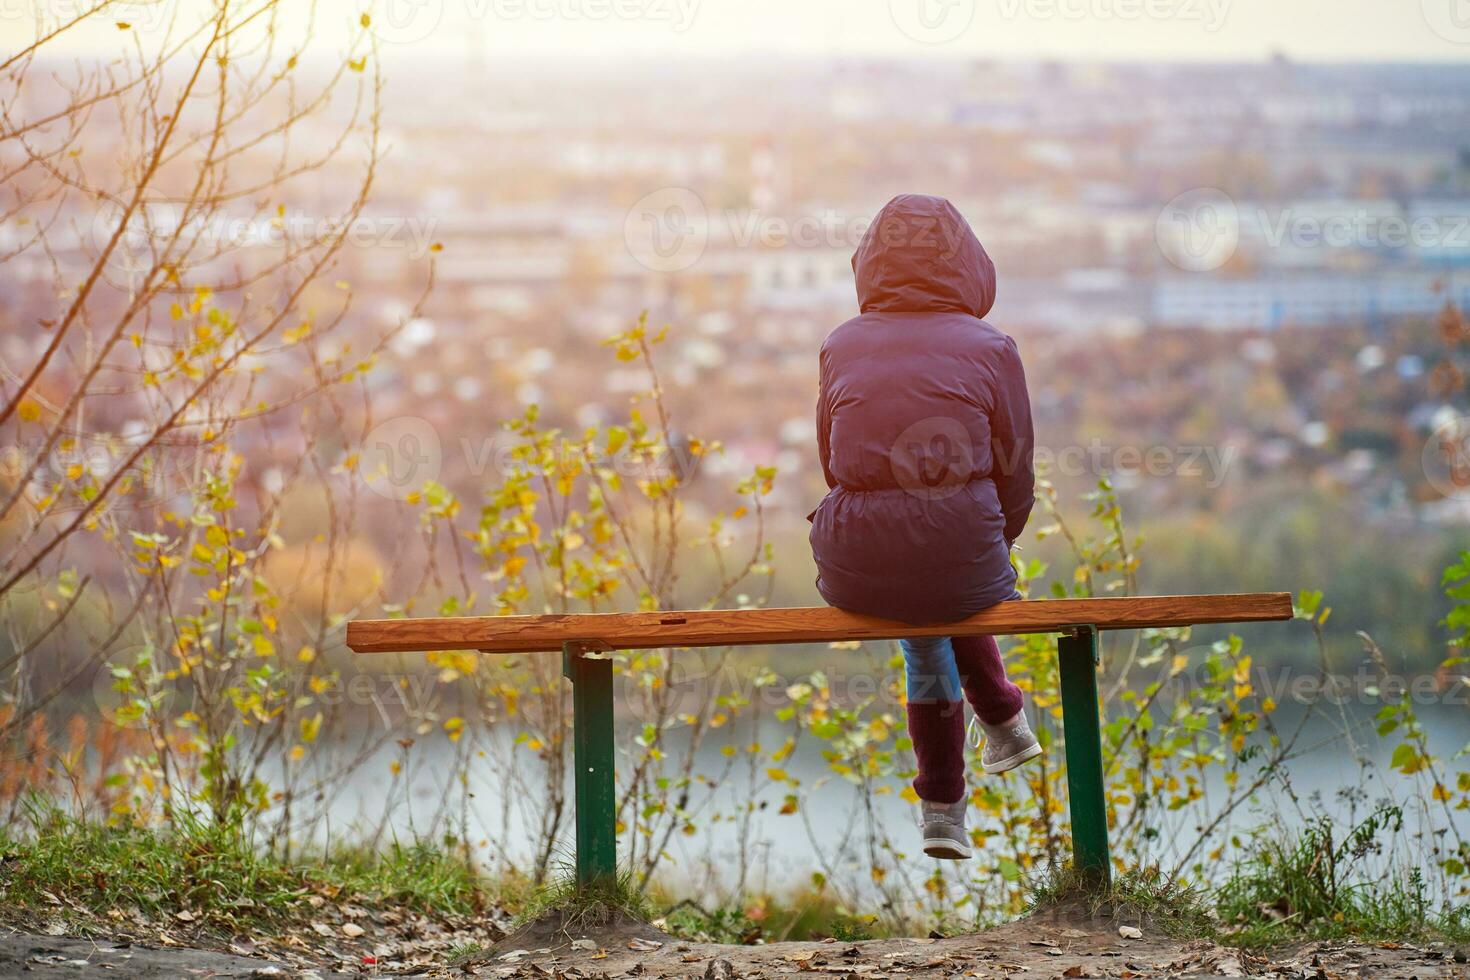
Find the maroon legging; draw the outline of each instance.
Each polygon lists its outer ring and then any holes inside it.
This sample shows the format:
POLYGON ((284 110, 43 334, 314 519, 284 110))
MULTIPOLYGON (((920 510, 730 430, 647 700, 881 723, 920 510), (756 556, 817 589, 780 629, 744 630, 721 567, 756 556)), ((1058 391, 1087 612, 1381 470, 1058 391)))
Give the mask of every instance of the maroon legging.
POLYGON ((978 636, 957 636, 952 638, 956 661, 966 698, 979 718, 987 724, 1003 724, 1011 719, 1023 709, 1022 691, 1007 677, 996 639, 989 635, 978 636))
MULTIPOLYGON (((913 784, 916 794, 923 800, 948 804, 960 800, 965 794, 964 718, 961 702, 940 700, 914 700, 907 704, 909 729, 919 770, 913 784)), ((965 696, 980 719, 989 724, 1003 724, 1022 711, 1022 691, 1007 678, 997 643, 992 636, 952 637, 956 663, 965 696)))

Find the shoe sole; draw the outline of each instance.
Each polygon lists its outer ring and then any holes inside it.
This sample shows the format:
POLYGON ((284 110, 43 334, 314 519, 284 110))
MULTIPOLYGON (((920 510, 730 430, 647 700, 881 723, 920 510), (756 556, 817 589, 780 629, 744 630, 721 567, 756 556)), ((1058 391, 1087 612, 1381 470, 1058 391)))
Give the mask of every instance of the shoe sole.
POLYGON ((987 774, 999 774, 1016 768, 1028 761, 1043 754, 1043 747, 1038 743, 1034 743, 1016 754, 994 762, 982 764, 982 770, 987 774))
POLYGON ((924 854, 934 858, 950 860, 966 860, 972 858, 972 852, 967 846, 946 838, 924 840, 924 854))

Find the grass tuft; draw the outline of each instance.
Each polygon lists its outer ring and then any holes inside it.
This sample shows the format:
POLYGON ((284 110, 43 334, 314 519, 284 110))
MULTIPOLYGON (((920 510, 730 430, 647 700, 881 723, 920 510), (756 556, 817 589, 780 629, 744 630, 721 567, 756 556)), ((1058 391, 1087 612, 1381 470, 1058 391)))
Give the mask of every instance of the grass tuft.
POLYGON ((745 945, 785 941, 810 941, 831 938, 846 942, 882 938, 889 934, 877 928, 877 916, 856 915, 841 904, 830 891, 802 889, 781 897, 768 896, 750 899, 743 905, 706 908, 690 899, 679 900, 664 915, 665 929, 672 935, 695 941, 745 945))
POLYGON ((524 925, 551 915, 560 916, 563 931, 573 934, 628 919, 648 923, 655 915, 651 900, 634 886, 632 872, 620 870, 614 878, 597 881, 586 887, 579 887, 575 879, 575 870, 569 865, 563 865, 546 885, 532 891, 525 901, 516 918, 517 925, 524 925))
POLYGON ((152 921, 191 921, 233 929, 275 927, 310 918, 313 898, 372 905, 389 904, 428 914, 470 914, 485 908, 485 897, 474 873, 451 847, 428 843, 392 844, 383 852, 340 851, 328 857, 287 861, 263 852, 237 831, 176 815, 173 823, 159 828, 102 825, 77 819, 58 810, 32 808, 25 834, 0 828, 0 891, 4 907, 13 911, 67 909, 100 917, 124 909, 152 921))
POLYGON ((1185 882, 1171 878, 1157 868, 1133 869, 1116 876, 1108 888, 1099 888, 1094 879, 1069 867, 1052 871, 1032 886, 1028 913, 1033 914, 1054 910, 1078 912, 1092 919, 1107 918, 1121 925, 1129 925, 1175 937, 1198 937, 1214 930, 1204 891, 1185 882))
POLYGON ((1402 830, 1402 812, 1396 807, 1383 806, 1352 827, 1340 827, 1324 816, 1295 832, 1260 836, 1216 894, 1224 932, 1232 943, 1253 947, 1268 947, 1299 939, 1355 939, 1369 941, 1406 941, 1443 938, 1460 941, 1470 938, 1470 916, 1464 908, 1442 907, 1433 901, 1418 868, 1374 871, 1372 861, 1402 830))

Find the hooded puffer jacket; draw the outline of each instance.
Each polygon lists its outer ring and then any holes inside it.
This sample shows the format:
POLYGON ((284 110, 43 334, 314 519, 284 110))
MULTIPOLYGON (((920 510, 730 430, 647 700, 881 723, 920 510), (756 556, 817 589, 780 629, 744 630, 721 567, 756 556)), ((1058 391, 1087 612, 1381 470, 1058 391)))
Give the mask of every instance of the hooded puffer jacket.
POLYGON ((963 217, 946 199, 902 194, 884 206, 852 257, 861 314, 833 330, 821 347, 817 427, 820 459, 830 492, 809 516, 818 590, 829 605, 920 625, 962 619, 1015 595, 1015 574, 1009 559, 1010 544, 1021 534, 1034 502, 1033 431, 1025 379, 1014 340, 984 321, 997 295, 995 267, 963 217))

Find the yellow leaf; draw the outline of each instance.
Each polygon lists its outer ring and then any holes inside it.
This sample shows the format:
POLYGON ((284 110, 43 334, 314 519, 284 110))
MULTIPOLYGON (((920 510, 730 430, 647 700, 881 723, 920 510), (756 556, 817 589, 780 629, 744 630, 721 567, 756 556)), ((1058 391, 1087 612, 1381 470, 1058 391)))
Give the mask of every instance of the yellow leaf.
POLYGON ((21 402, 17 410, 18 415, 22 421, 33 422, 38 421, 41 415, 41 410, 38 403, 30 399, 26 399, 21 402))
POLYGON ((308 743, 315 741, 320 731, 323 721, 323 715, 319 712, 311 719, 304 718, 300 720, 300 729, 302 740, 308 743))

